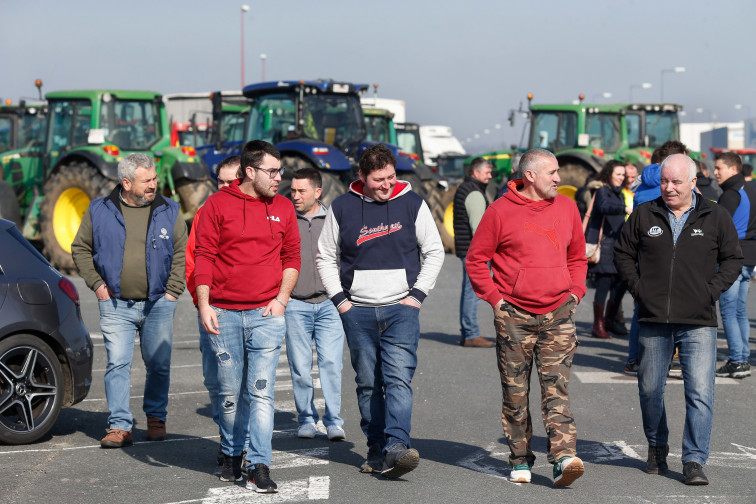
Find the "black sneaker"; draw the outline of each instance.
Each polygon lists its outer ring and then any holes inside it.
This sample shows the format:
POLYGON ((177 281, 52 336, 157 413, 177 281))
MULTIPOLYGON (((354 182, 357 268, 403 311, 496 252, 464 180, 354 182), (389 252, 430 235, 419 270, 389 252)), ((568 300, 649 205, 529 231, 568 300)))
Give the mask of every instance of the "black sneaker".
POLYGON ((269 469, 267 465, 260 463, 254 465, 254 468, 247 474, 249 474, 246 486, 247 489, 253 490, 259 493, 274 493, 278 492, 276 483, 270 478, 269 469))
POLYGON ((716 376, 721 377, 738 378, 738 379, 750 376, 750 364, 743 362, 735 362, 728 360, 723 366, 716 370, 716 376))
POLYGON ((666 458, 669 452, 669 445, 657 446, 648 445, 648 457, 645 472, 649 474, 658 474, 662 475, 667 473, 668 469, 668 465, 666 461, 666 458))
POLYGON ((242 480, 241 467, 242 456, 232 456, 224 455, 224 459, 220 477, 219 476, 220 481, 229 482, 240 481, 242 480))
POLYGON ((702 466, 696 462, 689 462, 684 464, 683 469, 683 482, 687 485, 708 485, 709 482, 703 471, 702 466))
POLYGON ((370 444, 367 455, 367 458, 360 467, 361 473, 378 473, 382 471, 384 459, 379 443, 370 444))
POLYGON ((639 363, 634 360, 630 360, 632 361, 627 361, 626 366, 625 364, 624 372, 631 375, 637 375, 638 373, 639 367, 639 363))
POLYGON ((387 450, 384 460, 381 475, 390 479, 398 478, 415 469, 418 465, 420 460, 418 451, 414 449, 409 449, 402 443, 396 443, 387 450))

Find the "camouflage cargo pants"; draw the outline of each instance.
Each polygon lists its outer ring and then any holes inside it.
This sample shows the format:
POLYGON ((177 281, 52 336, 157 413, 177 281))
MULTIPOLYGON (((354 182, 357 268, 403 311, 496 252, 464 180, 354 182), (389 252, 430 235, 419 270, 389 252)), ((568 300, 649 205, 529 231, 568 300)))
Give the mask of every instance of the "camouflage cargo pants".
POLYGON ((563 457, 576 455, 576 428, 574 418, 569 408, 568 384, 573 356, 578 345, 573 317, 577 304, 571 295, 564 303, 551 312, 541 315, 533 314, 505 301, 495 316, 496 342, 503 397, 502 408, 502 424, 510 450, 510 464, 514 465, 526 463, 533 465, 535 457, 531 449, 532 424, 529 406, 530 378, 534 358, 541 387, 543 421, 547 434, 547 444, 548 462, 553 463, 563 457))

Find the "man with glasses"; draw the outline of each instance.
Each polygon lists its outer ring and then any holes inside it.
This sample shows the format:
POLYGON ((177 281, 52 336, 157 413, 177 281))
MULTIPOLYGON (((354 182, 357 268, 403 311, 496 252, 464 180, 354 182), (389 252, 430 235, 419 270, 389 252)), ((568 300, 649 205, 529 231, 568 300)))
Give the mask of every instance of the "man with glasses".
MULTIPOLYGON (((216 357, 210 345, 208 334, 204 329, 198 315, 199 335, 199 345, 202 356, 202 361, 204 384, 208 390, 213 420, 216 424, 220 425, 217 404, 218 391, 217 374, 217 362, 216 357)), ((187 289, 192 296, 195 307, 198 305, 194 278, 195 266, 195 251, 197 226, 204 206, 199 208, 193 219, 186 250, 186 281, 187 289)), ((227 157, 217 165, 215 170, 218 190, 231 185, 235 180, 243 178, 240 156, 236 155, 227 157)), ((232 481, 233 474, 230 456, 229 463, 224 465, 225 458, 220 445, 216 459, 218 464, 224 466, 220 478, 224 481, 232 481)), ((249 397, 244 387, 242 391, 243 396, 242 407, 242 418, 248 418, 249 397)), ((244 426, 245 450, 248 445, 249 437, 248 425, 244 426)))
POLYGON ((217 359, 218 409, 224 465, 222 480, 241 481, 244 422, 249 424, 250 446, 246 459, 249 465, 247 488, 262 493, 277 493, 277 485, 271 480, 269 472, 272 450, 275 374, 286 327, 283 315, 299 274, 300 262, 300 240, 295 211, 291 201, 276 193, 283 173, 279 152, 268 142, 256 140, 245 144, 240 158, 244 176, 207 199, 197 231, 195 278, 200 321, 209 338, 210 346, 217 359), (249 418, 245 418, 243 408, 239 406, 245 386, 251 399, 249 418), (246 382, 242 383, 245 361, 247 366, 246 382))

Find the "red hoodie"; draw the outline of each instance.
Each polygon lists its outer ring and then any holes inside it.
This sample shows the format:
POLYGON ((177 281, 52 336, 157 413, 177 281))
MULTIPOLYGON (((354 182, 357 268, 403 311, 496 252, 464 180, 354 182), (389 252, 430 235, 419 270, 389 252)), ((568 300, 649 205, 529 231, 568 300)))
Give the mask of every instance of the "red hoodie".
POLYGON ((521 195, 517 189, 522 187, 520 179, 508 182, 509 191, 487 208, 472 240, 466 259, 466 269, 475 292, 478 296, 494 306, 502 299, 532 313, 545 314, 562 304, 571 293, 581 299, 586 293, 585 281, 587 270, 587 261, 585 255, 585 241, 578 209, 574 201, 561 194, 551 200, 533 201, 521 195), (491 261, 493 279, 489 271, 487 261, 491 261))
POLYGON ((213 306, 230 309, 251 309, 265 306, 278 294, 284 268, 300 269, 300 239, 294 206, 291 201, 277 194, 272 198, 255 198, 242 193, 239 188, 239 180, 207 199, 197 228, 195 255, 195 284, 210 286, 210 302, 213 306))

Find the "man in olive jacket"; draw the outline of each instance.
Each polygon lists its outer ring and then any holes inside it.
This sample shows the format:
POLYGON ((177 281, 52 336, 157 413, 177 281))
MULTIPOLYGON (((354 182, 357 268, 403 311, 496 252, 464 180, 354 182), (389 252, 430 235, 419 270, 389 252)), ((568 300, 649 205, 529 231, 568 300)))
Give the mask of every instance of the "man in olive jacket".
POLYGON ((731 216, 726 210, 695 194, 696 164, 685 154, 675 154, 665 159, 661 167, 661 197, 637 207, 630 216, 615 246, 615 263, 638 305, 640 360, 638 382, 643 425, 649 448, 646 472, 660 475, 667 471, 668 437, 664 397, 668 367, 677 345, 684 379, 686 416, 682 448, 683 482, 690 485, 706 485, 708 481, 702 469, 708 458, 713 416, 717 321, 715 305, 720 295, 730 287, 741 271, 743 257, 731 216))

